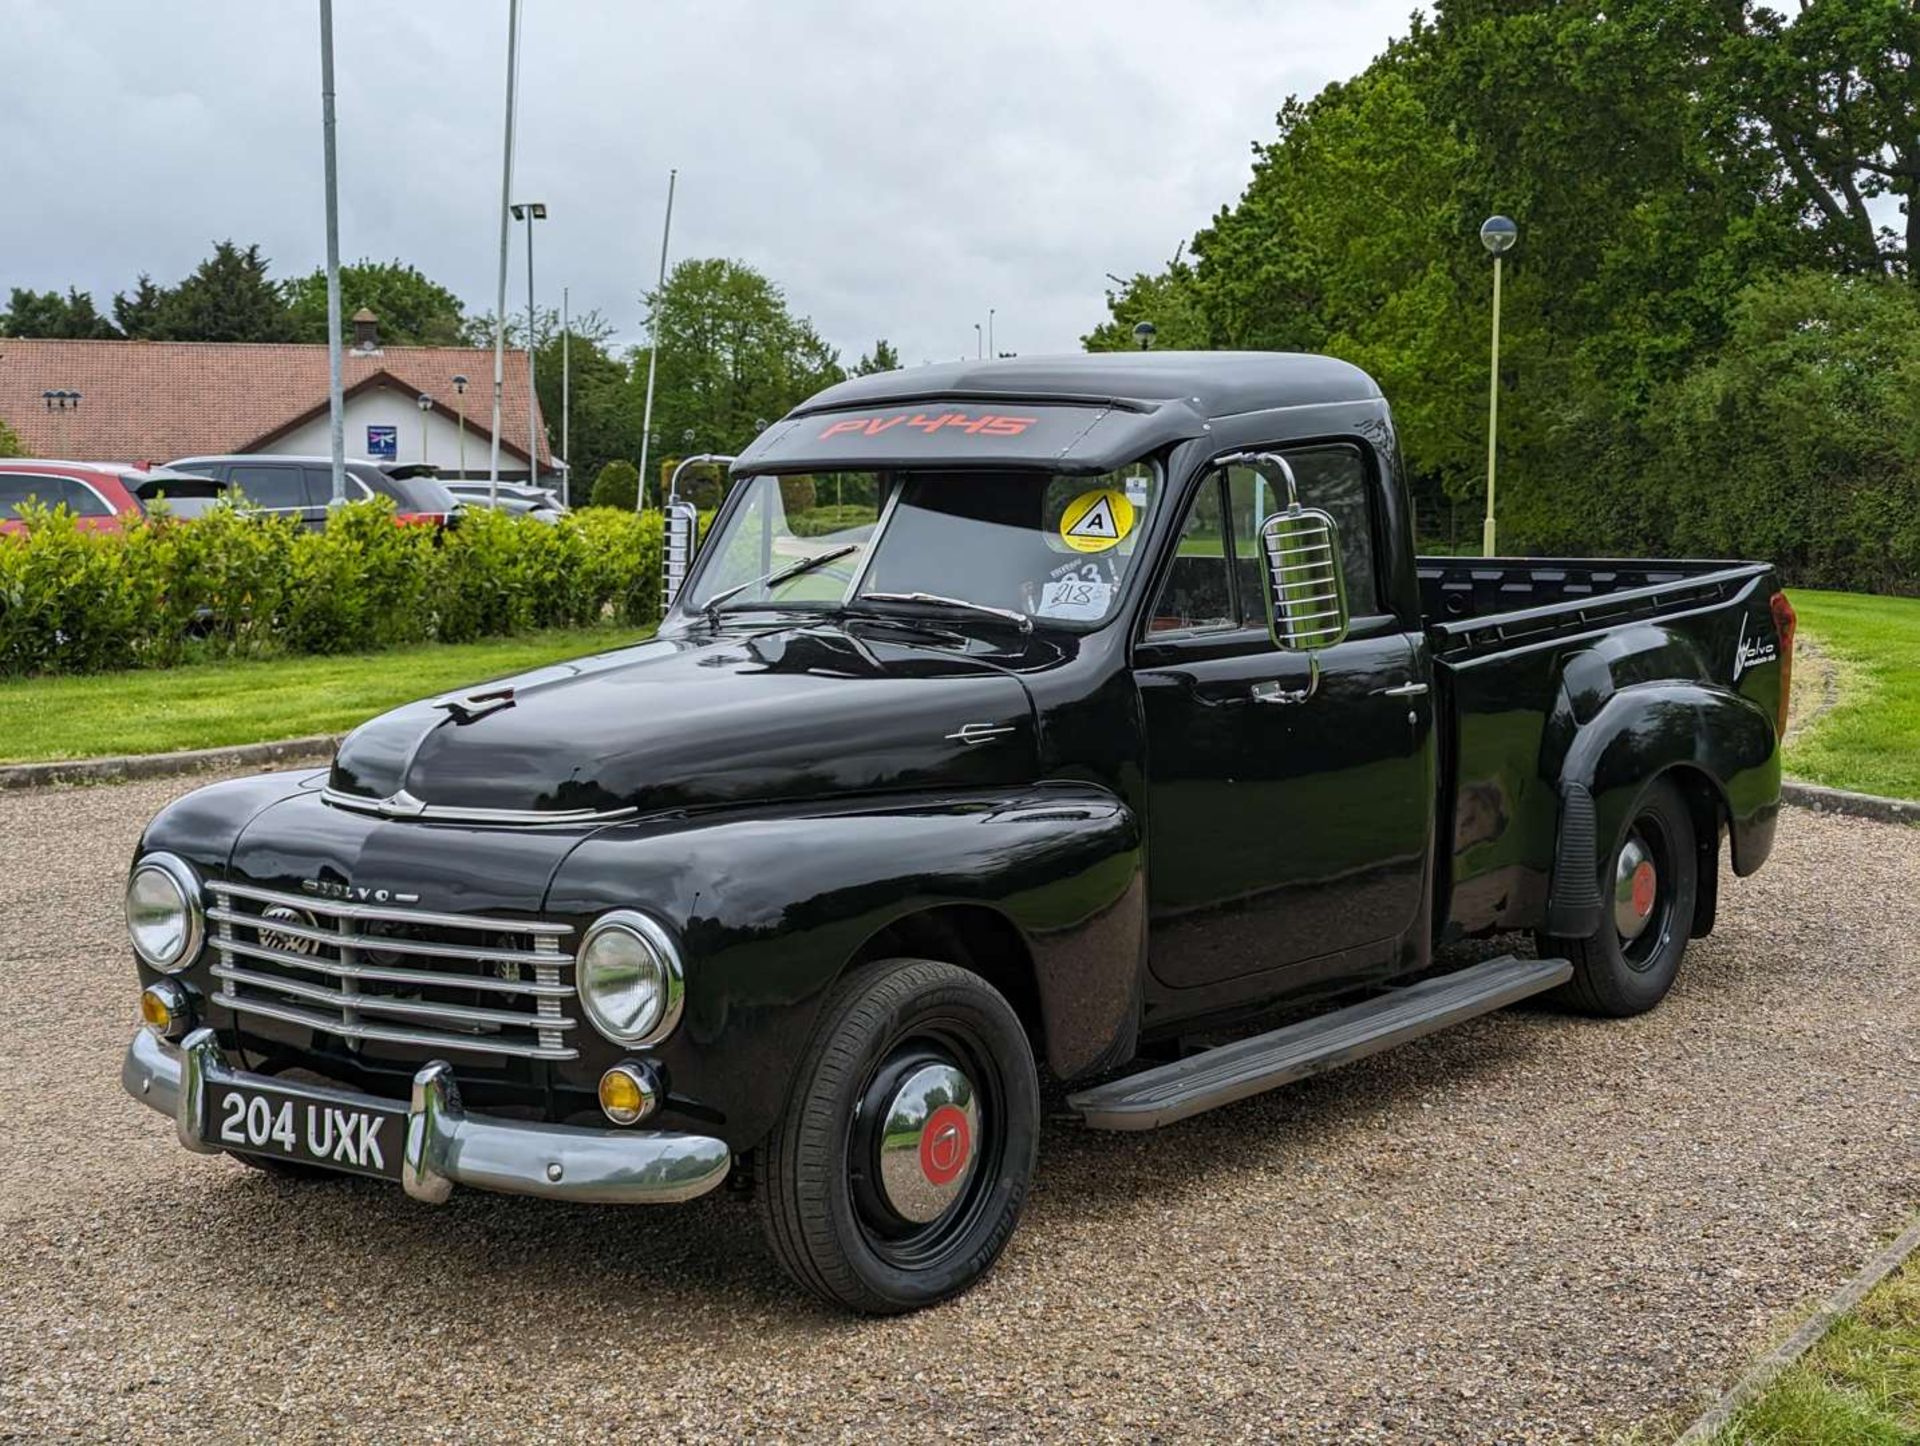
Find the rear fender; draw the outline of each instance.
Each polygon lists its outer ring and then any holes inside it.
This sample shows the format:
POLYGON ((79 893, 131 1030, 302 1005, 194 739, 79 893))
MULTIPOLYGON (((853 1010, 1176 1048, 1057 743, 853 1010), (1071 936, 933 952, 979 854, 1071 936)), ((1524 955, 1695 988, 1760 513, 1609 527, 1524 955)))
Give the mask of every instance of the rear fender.
MULTIPOLYGON (((1661 681, 1617 690, 1572 736, 1558 770, 1561 813, 1546 921, 1547 932, 1562 937, 1586 937, 1598 929, 1602 916, 1601 870, 1648 781, 1673 771, 1695 802, 1697 823, 1704 821, 1697 801, 1701 787, 1710 791, 1714 814, 1727 820, 1735 872, 1743 877, 1759 869, 1771 850, 1780 797, 1780 760, 1773 720, 1759 704, 1726 688, 1701 683, 1661 681)), ((1701 830, 1702 860, 1710 865, 1717 848, 1717 829, 1701 830)))
MULTIPOLYGON (((978 792, 859 801, 829 810, 762 811, 609 828, 579 846, 556 875, 548 907, 557 916, 585 917, 616 907, 645 909, 679 932, 686 957, 685 1013, 677 1031, 649 1054, 668 1071, 672 1094, 742 1150, 761 1139, 782 1110, 826 994, 867 943, 915 916, 958 906, 990 909, 1007 921, 1025 951, 1040 1019, 1029 1021, 1055 1074, 1068 1079, 1102 1063, 1134 1036, 1146 939, 1140 831, 1133 812, 1103 788, 1074 784, 1037 786, 997 797, 978 792)), ((622 1055, 589 1032, 579 1069, 584 1080, 622 1055)))

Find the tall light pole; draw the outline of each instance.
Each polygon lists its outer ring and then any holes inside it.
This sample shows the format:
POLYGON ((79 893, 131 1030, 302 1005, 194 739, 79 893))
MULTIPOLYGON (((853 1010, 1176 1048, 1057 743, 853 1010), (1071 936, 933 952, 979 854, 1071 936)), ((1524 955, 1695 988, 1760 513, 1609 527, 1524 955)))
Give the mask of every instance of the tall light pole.
POLYGON ((570 504, 570 444, 569 433, 570 411, 570 355, 569 288, 563 286, 563 299, 561 312, 562 328, 562 353, 563 371, 562 394, 561 501, 563 507, 570 504))
POLYGON ((1145 351, 1151 348, 1157 329, 1153 322, 1142 320, 1133 327, 1132 332, 1140 350, 1145 351))
POLYGON ((994 341, 994 328, 995 308, 990 307, 988 312, 987 329, 987 355, 990 360, 997 357, 994 341))
POLYGON ((526 346, 528 373, 529 483, 537 483, 539 432, 535 386, 536 319, 534 297, 533 223, 547 218, 547 206, 541 202, 514 203, 510 208, 513 219, 526 221, 527 281, 527 333, 526 346))
POLYGON ((976 332, 976 359, 983 359, 985 354, 982 325, 978 322, 974 322, 973 327, 976 332))
POLYGON ((1482 244, 1493 257, 1493 282, 1487 464, 1486 508, 1483 533, 1483 556, 1497 556, 1495 497, 1496 492, 1497 426, 1502 255, 1517 242, 1517 226, 1510 218, 1496 214, 1483 223, 1479 233, 1482 244))
POLYGON ((428 461, 428 418, 433 405, 433 399, 429 394, 422 392, 417 395, 416 403, 422 418, 422 433, 421 461, 424 466, 428 461))
POLYGON ((514 149, 515 93, 519 23, 519 0, 509 0, 506 97, 497 292, 495 318, 492 424, 489 467, 489 506, 498 506, 499 455, 504 381, 505 317, 510 234, 509 207, 514 149))
POLYGON ((323 124, 325 232, 329 355, 329 418, 331 478, 331 506, 343 506, 346 500, 341 305, 339 264, 335 100, 331 0, 320 0, 323 124))
POLYGON ((464 405, 464 394, 469 380, 465 374, 456 374, 452 379, 458 397, 459 427, 458 450, 460 475, 463 480, 467 472, 465 452, 467 433, 464 405))
POLYGON ((643 415, 642 443, 639 470, 639 481, 636 492, 636 513, 643 509, 647 476, 648 446, 651 436, 651 422, 659 348, 658 315, 664 289, 677 169, 670 172, 660 254, 658 278, 649 320, 649 353, 648 376, 643 415))

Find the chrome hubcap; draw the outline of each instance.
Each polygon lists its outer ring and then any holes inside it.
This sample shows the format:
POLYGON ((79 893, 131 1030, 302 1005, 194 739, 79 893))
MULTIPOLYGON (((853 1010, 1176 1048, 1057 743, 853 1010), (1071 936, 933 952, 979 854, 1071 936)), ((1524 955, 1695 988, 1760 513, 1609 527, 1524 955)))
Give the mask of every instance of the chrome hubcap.
POLYGON ((879 1151, 879 1184, 887 1205, 904 1220, 917 1225, 935 1221, 961 1196, 971 1174, 978 1145, 979 1117, 974 1083, 958 1068, 945 1062, 930 1062, 912 1071, 897 1087, 886 1107, 879 1151))
POLYGON ((1659 878, 1651 851, 1636 831, 1628 837, 1617 856, 1613 895, 1613 913, 1616 930, 1623 941, 1633 942, 1645 931, 1654 914, 1659 892, 1659 878))

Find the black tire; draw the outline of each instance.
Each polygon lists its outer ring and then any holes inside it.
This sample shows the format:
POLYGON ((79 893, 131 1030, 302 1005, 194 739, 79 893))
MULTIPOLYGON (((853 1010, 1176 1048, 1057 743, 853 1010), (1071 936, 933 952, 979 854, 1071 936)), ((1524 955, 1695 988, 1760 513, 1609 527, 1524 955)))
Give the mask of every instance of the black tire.
POLYGON ((1007 1000, 981 978, 948 963, 891 959, 860 968, 841 981, 829 996, 798 1072, 792 1097, 761 1151, 760 1197, 766 1237, 779 1263, 796 1282, 830 1302, 867 1314, 890 1316, 930 1305, 966 1290, 990 1269, 1016 1226, 1033 1176, 1040 1120, 1038 1079, 1026 1032, 1007 1000), (920 1107, 931 1109, 923 1125, 888 1132, 911 1085, 956 1070, 965 1088, 915 1096, 920 1107), (908 1200, 915 1219, 895 1213, 895 1202, 916 1189, 933 1198, 908 1200), (925 1183, 900 1176, 917 1164, 925 1183))
POLYGON ((1691 930, 1697 901, 1698 865, 1692 817, 1685 799, 1672 782, 1662 777, 1651 782, 1637 801, 1599 869, 1604 911, 1599 929, 1586 939, 1538 938, 1541 957, 1566 957, 1574 966, 1573 978, 1553 994, 1557 1001, 1586 1014, 1623 1018, 1646 1012, 1660 1003, 1674 983, 1691 930), (1636 923, 1641 932, 1629 937, 1620 916, 1639 913, 1640 883, 1645 876, 1653 879, 1651 902, 1636 923), (1638 847, 1653 870, 1650 876, 1622 865, 1630 845, 1638 847))

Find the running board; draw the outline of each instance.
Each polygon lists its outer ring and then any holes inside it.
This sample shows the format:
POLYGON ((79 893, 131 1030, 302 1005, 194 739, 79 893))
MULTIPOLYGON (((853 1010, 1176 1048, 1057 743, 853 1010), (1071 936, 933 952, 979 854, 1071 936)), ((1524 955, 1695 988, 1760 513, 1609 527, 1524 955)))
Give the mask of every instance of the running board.
POLYGON ((1092 1128, 1129 1131, 1151 1129, 1332 1069, 1513 1003, 1568 981, 1573 967, 1562 959, 1533 960, 1508 955, 1394 990, 1353 1005, 1077 1092, 1066 1104, 1092 1128))

